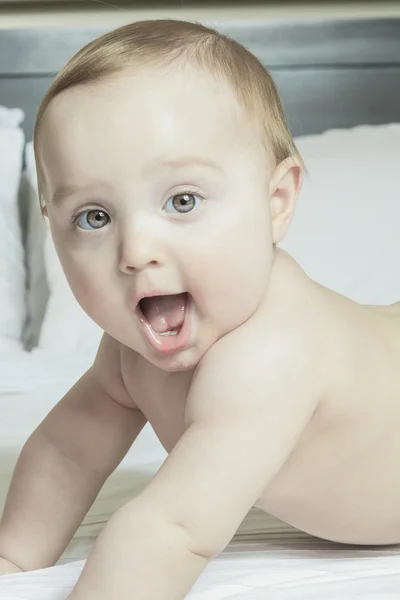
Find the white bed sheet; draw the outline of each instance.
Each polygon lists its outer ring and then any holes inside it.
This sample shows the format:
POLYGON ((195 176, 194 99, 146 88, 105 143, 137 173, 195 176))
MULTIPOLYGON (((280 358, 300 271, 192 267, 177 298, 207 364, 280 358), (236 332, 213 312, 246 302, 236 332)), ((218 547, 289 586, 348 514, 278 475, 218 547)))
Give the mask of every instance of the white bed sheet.
MULTIPOLYGON (((377 548, 359 548, 330 543, 309 536, 259 511, 251 511, 228 548, 210 564, 188 596, 189 600, 314 600, 349 600, 354 598, 388 600, 400 597, 400 546, 377 548)), ((67 597, 99 532, 113 512, 135 493, 141 489, 157 470, 165 457, 165 453, 147 427, 118 469, 109 479, 57 566, 49 569, 0 578, 0 600, 61 600, 67 597)), ((90 357, 57 356, 43 351, 36 351, 31 354, 18 352, 2 360, 0 367, 0 510, 17 456, 26 438, 54 404, 80 375, 90 363, 90 357)))

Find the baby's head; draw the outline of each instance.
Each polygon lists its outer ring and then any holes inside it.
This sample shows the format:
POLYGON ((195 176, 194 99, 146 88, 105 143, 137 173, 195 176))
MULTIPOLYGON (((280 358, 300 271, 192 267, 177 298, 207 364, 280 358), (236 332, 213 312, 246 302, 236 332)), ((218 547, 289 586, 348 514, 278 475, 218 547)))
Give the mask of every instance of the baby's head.
POLYGON ((49 218, 53 239, 71 289, 86 313, 110 335, 164 369, 172 371, 194 367, 209 347, 225 334, 241 325, 255 312, 265 294, 274 257, 274 247, 284 236, 292 215, 301 180, 301 160, 287 126, 275 84, 261 63, 240 44, 202 25, 177 21, 147 21, 134 23, 102 36, 81 50, 58 75, 40 105, 35 128, 35 148, 42 208, 49 218))

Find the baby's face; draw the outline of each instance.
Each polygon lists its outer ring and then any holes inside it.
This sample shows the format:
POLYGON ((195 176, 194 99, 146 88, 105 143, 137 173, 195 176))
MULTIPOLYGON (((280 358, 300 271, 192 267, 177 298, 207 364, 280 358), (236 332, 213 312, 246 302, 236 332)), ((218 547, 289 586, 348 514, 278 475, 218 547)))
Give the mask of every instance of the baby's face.
POLYGON ((115 339, 138 352, 154 364, 169 371, 193 368, 213 343, 248 319, 258 307, 265 293, 272 256, 271 224, 268 191, 269 167, 256 133, 250 125, 231 90, 208 75, 194 71, 163 74, 155 68, 121 74, 108 81, 74 88, 57 97, 51 104, 41 127, 38 155, 43 166, 42 186, 54 242, 68 281, 77 300, 92 319, 115 339))

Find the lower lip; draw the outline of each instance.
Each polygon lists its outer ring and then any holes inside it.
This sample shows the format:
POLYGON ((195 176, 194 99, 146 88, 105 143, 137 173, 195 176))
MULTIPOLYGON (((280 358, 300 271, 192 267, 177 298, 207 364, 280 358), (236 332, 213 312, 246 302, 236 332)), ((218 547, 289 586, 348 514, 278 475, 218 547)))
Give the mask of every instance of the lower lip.
POLYGON ((189 341, 191 330, 192 321, 191 308, 191 300, 188 294, 186 304, 184 321, 179 333, 175 335, 161 336, 156 333, 145 318, 142 312, 138 308, 138 317, 140 322, 146 339, 152 348, 161 354, 172 354, 183 350, 187 345, 189 341))

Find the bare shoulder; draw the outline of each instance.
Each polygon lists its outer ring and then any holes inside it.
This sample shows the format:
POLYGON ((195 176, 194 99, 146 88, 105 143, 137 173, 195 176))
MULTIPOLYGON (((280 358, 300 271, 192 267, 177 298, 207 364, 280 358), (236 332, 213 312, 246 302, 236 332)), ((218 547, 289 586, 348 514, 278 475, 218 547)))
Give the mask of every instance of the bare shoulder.
POLYGON ((300 369, 304 377, 309 378, 314 391, 321 396, 325 394, 336 375, 336 367, 342 361, 338 360, 348 346, 349 338, 348 333, 351 329, 356 303, 311 279, 294 259, 280 249, 275 270, 271 278, 271 288, 264 304, 261 308, 259 318, 268 345, 273 344, 281 349, 283 362, 292 361, 293 373, 300 369))
MULTIPOLYGON (((308 387, 310 391, 317 392, 323 388, 323 363, 321 350, 324 346, 327 328, 329 324, 326 299, 319 286, 307 276, 297 262, 284 252, 279 250, 273 267, 267 292, 262 302, 250 319, 235 331, 231 339, 243 353, 245 348, 252 349, 248 355, 260 369, 266 369, 270 378, 275 373, 308 387)), ((227 337, 226 346, 231 342, 227 337)))
POLYGON ((346 392, 355 380, 361 397, 366 390, 382 368, 398 372, 398 361, 400 357, 400 303, 382 307, 362 305, 310 279, 292 257, 280 251, 277 269, 274 274, 271 292, 261 312, 261 328, 269 344, 271 340, 285 345, 283 355, 292 353, 294 370, 299 367, 312 379, 312 383, 319 395, 336 402, 343 395, 347 396, 346 392), (286 337, 291 343, 285 342, 286 337))
POLYGON ((121 369, 121 344, 106 333, 104 333, 92 368, 92 375, 101 386, 105 390, 109 396, 119 403, 129 408, 137 408, 136 404, 126 388, 121 369))
POLYGON ((250 319, 218 341, 204 356, 195 374, 193 384, 212 389, 202 395, 202 407, 196 407, 195 411, 218 410, 229 410, 236 404, 238 410, 250 411, 254 407, 254 413, 266 409, 266 415, 286 413, 286 417, 305 424, 317 407, 326 385, 324 365, 321 357, 323 335, 321 329, 323 322, 318 298, 313 289, 313 284, 298 266, 288 258, 273 275, 267 297, 250 319), (220 388, 224 389, 224 400, 221 400, 220 388), (218 398, 213 396, 212 388, 217 390, 218 398))

